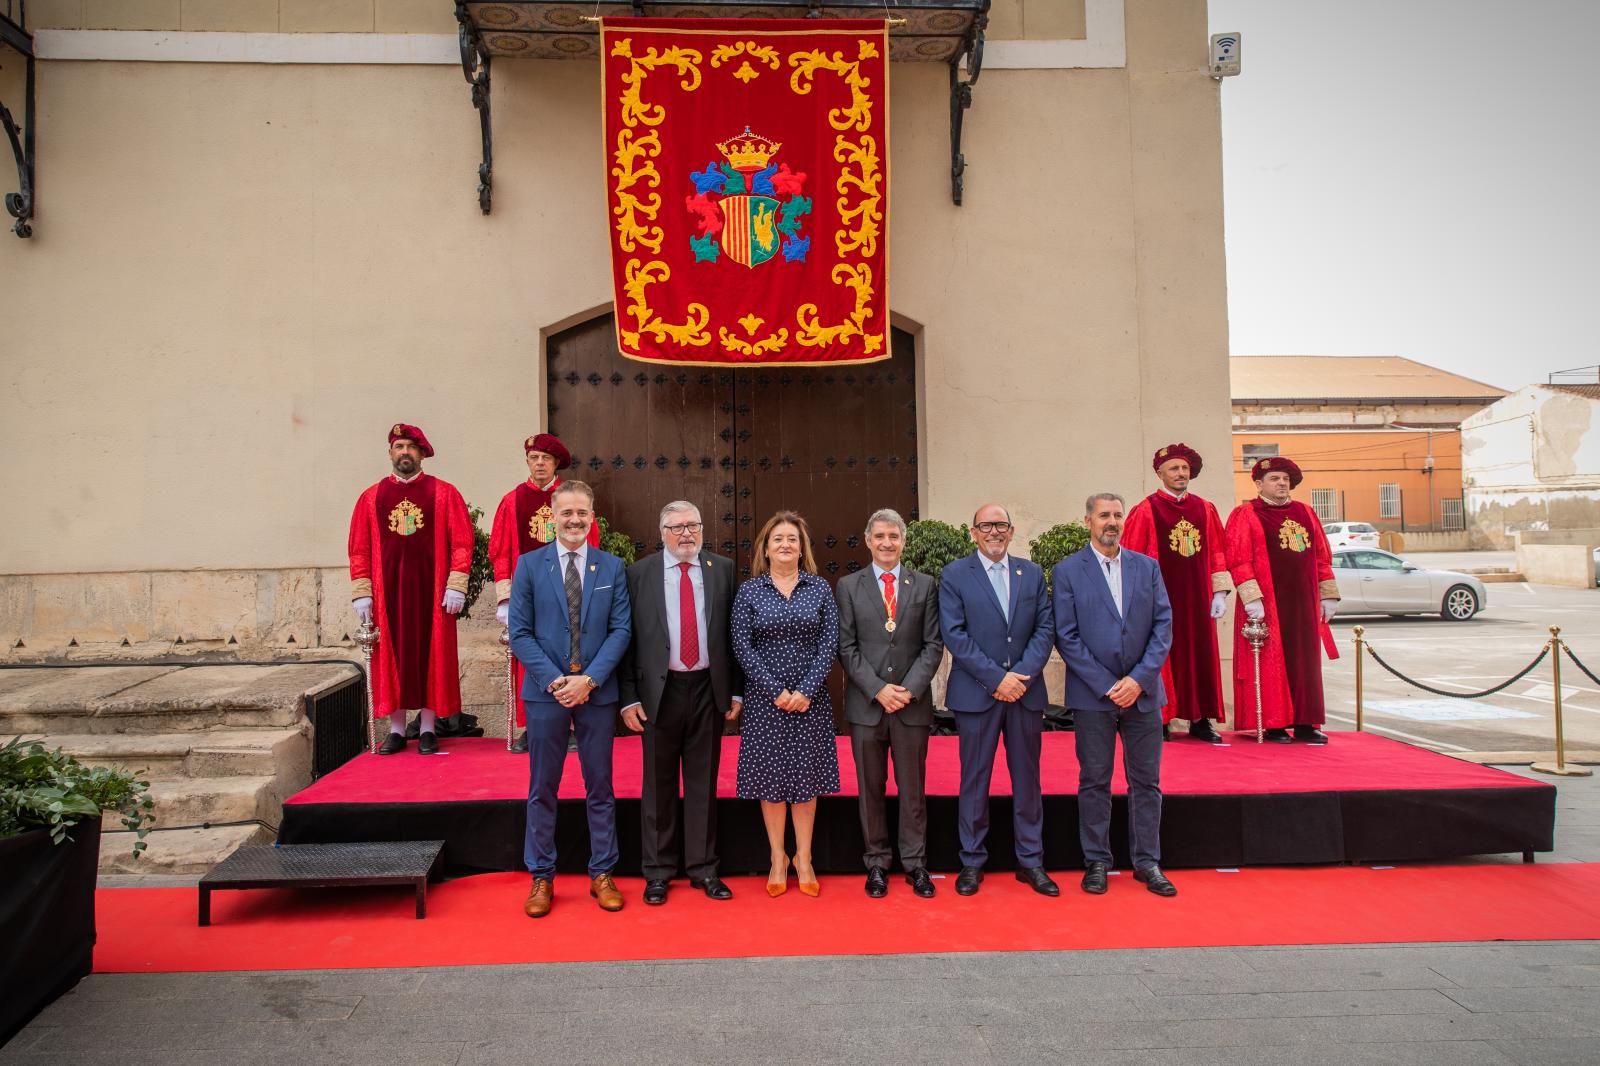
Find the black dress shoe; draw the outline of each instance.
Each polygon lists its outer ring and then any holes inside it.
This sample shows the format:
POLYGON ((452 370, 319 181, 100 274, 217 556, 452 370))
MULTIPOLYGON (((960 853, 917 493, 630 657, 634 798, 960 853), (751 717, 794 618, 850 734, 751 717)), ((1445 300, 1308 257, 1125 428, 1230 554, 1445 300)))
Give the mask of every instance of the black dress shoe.
POLYGON ((907 871, 905 875, 905 880, 913 889, 916 896, 923 898, 932 898, 935 894, 935 887, 927 869, 919 866, 907 871))
POLYGON ((1146 884, 1149 892, 1165 897, 1171 897, 1177 895, 1177 890, 1170 880, 1165 876, 1157 865, 1152 864, 1136 870, 1134 876, 1135 880, 1146 884))
POLYGON ((1059 896, 1059 886, 1048 875, 1043 867, 1026 867, 1017 869, 1015 876, 1018 881, 1027 884, 1037 893, 1051 897, 1059 896))
POLYGON ((956 880, 955 889, 958 894, 965 896, 970 896, 976 894, 983 879, 983 872, 980 867, 970 866, 963 866, 956 880))
POLYGON ((870 866, 867 871, 865 883, 865 893, 872 898, 883 898, 887 893, 886 871, 880 866, 870 866))
POLYGON ((702 889, 707 897, 712 900, 723 901, 731 899, 733 894, 726 884, 716 876, 712 875, 703 879, 690 879, 691 887, 702 889))
POLYGON ((395 754, 405 749, 407 742, 404 736, 397 732, 391 732, 379 747, 378 755, 386 756, 395 754))
POLYGON ((418 750, 420 755, 436 755, 439 749, 436 734, 430 730, 420 733, 418 750))
POLYGON ((643 901, 649 905, 663 905, 668 899, 669 881, 662 879, 648 879, 643 894, 643 901))
POLYGON ((520 735, 510 746, 508 750, 512 753, 526 754, 528 750, 527 732, 523 731, 520 735))
POLYGON ((1108 884, 1108 866, 1105 862, 1092 861, 1087 863, 1085 872, 1081 885, 1084 892, 1097 895, 1106 893, 1108 884))
POLYGON ((1223 739, 1209 719, 1201 719, 1191 724, 1189 731, 1189 738, 1214 744, 1223 743, 1223 739))
POLYGON ((1266 742, 1282 744, 1291 744, 1293 741, 1287 729, 1280 728, 1274 729, 1269 728, 1264 730, 1263 737, 1266 742))
POLYGON ((1313 745, 1326 745, 1330 740, 1327 735, 1313 726, 1294 726, 1294 740, 1313 745))

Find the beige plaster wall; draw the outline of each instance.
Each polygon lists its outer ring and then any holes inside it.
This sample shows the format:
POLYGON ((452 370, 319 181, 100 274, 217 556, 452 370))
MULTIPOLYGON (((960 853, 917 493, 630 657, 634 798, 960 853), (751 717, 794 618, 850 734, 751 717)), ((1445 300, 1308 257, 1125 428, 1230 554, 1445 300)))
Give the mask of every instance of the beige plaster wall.
MULTIPOLYGON (((12 445, 0 491, 21 501, 0 544, 0 575, 203 570, 290 571, 340 567, 353 498, 384 472, 384 431, 397 419, 422 423, 440 451, 429 467, 486 509, 522 474, 517 442, 542 424, 542 332, 610 302, 595 64, 503 62, 494 67, 495 213, 480 216, 474 194, 479 130, 457 68, 46 62, 39 64, 40 188, 35 239, 0 238, 9 307, 0 406, 12 445)), ((1199 0, 1129 0, 1127 69, 984 72, 968 117, 966 206, 949 203, 946 71, 939 65, 896 65, 892 93, 892 307, 921 330, 924 514, 961 520, 988 497, 1013 505, 1021 549, 1045 525, 1079 516, 1083 495, 1105 487, 1138 496, 1155 485, 1147 460, 1156 446, 1181 438, 1220 460, 1228 454, 1229 415, 1218 94, 1206 71, 1206 11, 1199 0)), ((249 593, 235 604, 265 630, 283 630, 249 593)), ((1202 479, 1196 488, 1225 501, 1228 485, 1202 479)))
POLYGON ((1590 589, 1595 586, 1595 569, 1592 545, 1564 545, 1519 543, 1516 549, 1517 569, 1529 583, 1590 589))
MULTIPOLYGON (((99 29, 256 32, 324 32, 453 33, 457 30, 452 5, 444 0, 29 0, 29 29, 99 29)), ((1082 39, 1085 35, 1084 0, 992 0, 988 35, 994 39, 1082 39)))

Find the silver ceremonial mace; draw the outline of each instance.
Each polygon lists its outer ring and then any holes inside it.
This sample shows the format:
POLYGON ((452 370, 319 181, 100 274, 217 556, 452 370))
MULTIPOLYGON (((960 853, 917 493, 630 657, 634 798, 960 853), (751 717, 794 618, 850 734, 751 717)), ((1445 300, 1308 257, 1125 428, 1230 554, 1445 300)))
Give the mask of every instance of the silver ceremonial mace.
POLYGON ((1262 716, 1262 695, 1260 671, 1261 651, 1269 636, 1269 629, 1264 617, 1260 619, 1247 619, 1240 632, 1251 646, 1254 666, 1254 692, 1256 727, 1255 732, 1258 745, 1264 742, 1264 732, 1262 716))
POLYGON ((512 750, 514 739, 515 702, 517 697, 514 684, 513 656, 509 643, 509 626, 503 626, 499 638, 505 650, 506 692, 506 747, 508 752, 512 750))
POLYGON ((380 635, 378 628, 372 622, 362 622, 352 639, 360 646, 366 672, 367 727, 370 753, 376 754, 377 748, 372 672, 372 659, 374 647, 379 643, 380 635))

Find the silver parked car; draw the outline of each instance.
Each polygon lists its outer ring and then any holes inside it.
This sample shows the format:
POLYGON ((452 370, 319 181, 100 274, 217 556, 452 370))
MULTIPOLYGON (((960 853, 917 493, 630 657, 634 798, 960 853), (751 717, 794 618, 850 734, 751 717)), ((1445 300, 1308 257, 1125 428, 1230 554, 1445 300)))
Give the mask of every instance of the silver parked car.
POLYGON ((1370 524, 1361 522, 1341 522, 1324 523, 1323 530, 1332 548, 1349 547, 1378 547, 1380 539, 1378 530, 1370 524))
POLYGON ((1332 566, 1341 597, 1337 615, 1437 613, 1446 620, 1467 621, 1485 607, 1487 599, 1485 587, 1479 579, 1469 574, 1424 569, 1388 552, 1376 549, 1343 549, 1332 552, 1332 566))

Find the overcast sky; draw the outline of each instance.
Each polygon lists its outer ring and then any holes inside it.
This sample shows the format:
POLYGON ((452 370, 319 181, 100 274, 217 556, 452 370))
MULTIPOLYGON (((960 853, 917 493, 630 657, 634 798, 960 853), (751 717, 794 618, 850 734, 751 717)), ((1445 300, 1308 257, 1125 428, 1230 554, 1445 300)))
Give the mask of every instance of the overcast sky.
POLYGON ((1544 381, 1550 371, 1600 363, 1600 81, 1600 0, 1210 0, 1211 31, 1241 33, 1243 72, 1222 85, 1229 303, 1232 354, 1398 354, 1508 388, 1544 381))

